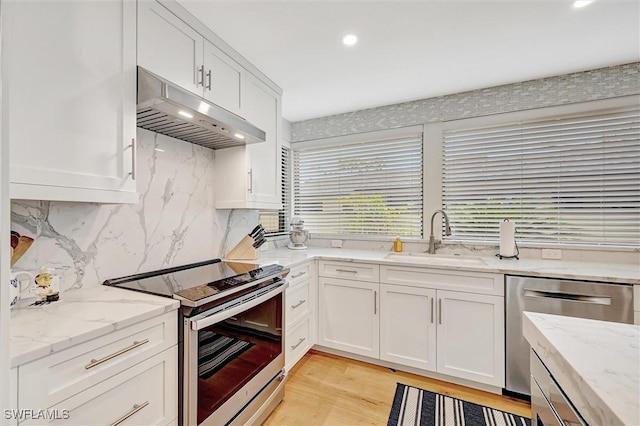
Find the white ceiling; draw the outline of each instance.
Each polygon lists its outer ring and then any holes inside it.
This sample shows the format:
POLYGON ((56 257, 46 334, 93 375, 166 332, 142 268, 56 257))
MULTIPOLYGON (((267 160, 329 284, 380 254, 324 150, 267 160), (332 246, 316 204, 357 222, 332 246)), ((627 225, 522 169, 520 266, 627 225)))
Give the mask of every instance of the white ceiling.
POLYGON ((294 121, 487 87, 638 61, 640 57, 640 0, 599 0, 581 9, 572 8, 572 0, 485 0, 351 1, 179 0, 181 4, 269 77, 283 89, 283 117, 294 121), (341 39, 348 32, 359 36, 358 45, 351 47, 342 46, 341 39))

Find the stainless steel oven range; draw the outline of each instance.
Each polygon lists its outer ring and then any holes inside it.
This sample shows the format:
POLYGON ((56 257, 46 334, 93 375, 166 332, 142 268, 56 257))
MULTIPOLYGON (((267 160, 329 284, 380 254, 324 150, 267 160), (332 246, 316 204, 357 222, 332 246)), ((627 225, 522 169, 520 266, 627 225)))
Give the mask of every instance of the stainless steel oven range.
POLYGON ((260 265, 214 260, 108 280, 103 284, 178 299, 181 303, 179 314, 179 423, 184 426, 238 424, 260 424, 284 397, 284 327, 282 306, 287 283, 285 278, 289 270, 279 265, 260 265))

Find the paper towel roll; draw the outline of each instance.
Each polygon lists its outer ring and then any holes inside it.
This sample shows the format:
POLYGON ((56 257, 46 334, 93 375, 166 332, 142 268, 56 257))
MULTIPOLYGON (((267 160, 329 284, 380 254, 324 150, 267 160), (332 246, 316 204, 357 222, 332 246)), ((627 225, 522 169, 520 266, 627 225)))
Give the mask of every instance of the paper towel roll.
POLYGON ((510 257, 515 256, 516 252, 515 245, 515 223, 506 220, 500 223, 500 256, 510 257))

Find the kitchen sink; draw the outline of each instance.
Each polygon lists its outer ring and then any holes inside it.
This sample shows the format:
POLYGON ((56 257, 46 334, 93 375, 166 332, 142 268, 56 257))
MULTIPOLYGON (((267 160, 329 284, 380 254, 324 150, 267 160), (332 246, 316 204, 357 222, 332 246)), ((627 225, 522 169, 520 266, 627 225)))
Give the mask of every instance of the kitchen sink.
POLYGON ((421 264, 434 264, 447 263, 467 265, 479 265, 483 264, 483 259, 478 257, 468 257, 457 255, 433 254, 413 252, 408 252, 404 253, 390 253, 384 257, 385 259, 393 261, 405 262, 421 264))

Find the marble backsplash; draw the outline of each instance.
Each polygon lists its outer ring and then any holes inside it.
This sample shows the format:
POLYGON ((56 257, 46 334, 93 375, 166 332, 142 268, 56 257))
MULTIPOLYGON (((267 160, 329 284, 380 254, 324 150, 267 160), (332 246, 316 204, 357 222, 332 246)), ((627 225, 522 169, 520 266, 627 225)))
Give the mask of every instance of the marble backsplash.
POLYGON ((138 204, 108 205, 104 204, 13 200, 11 207, 11 228, 21 234, 30 236, 36 240, 31 247, 14 266, 14 270, 37 271, 42 265, 50 265, 61 278, 61 290, 98 285, 106 279, 190 263, 222 256, 258 223, 258 212, 251 210, 215 210, 214 205, 214 151, 209 149, 143 130, 138 128, 138 190, 141 198, 138 204))

